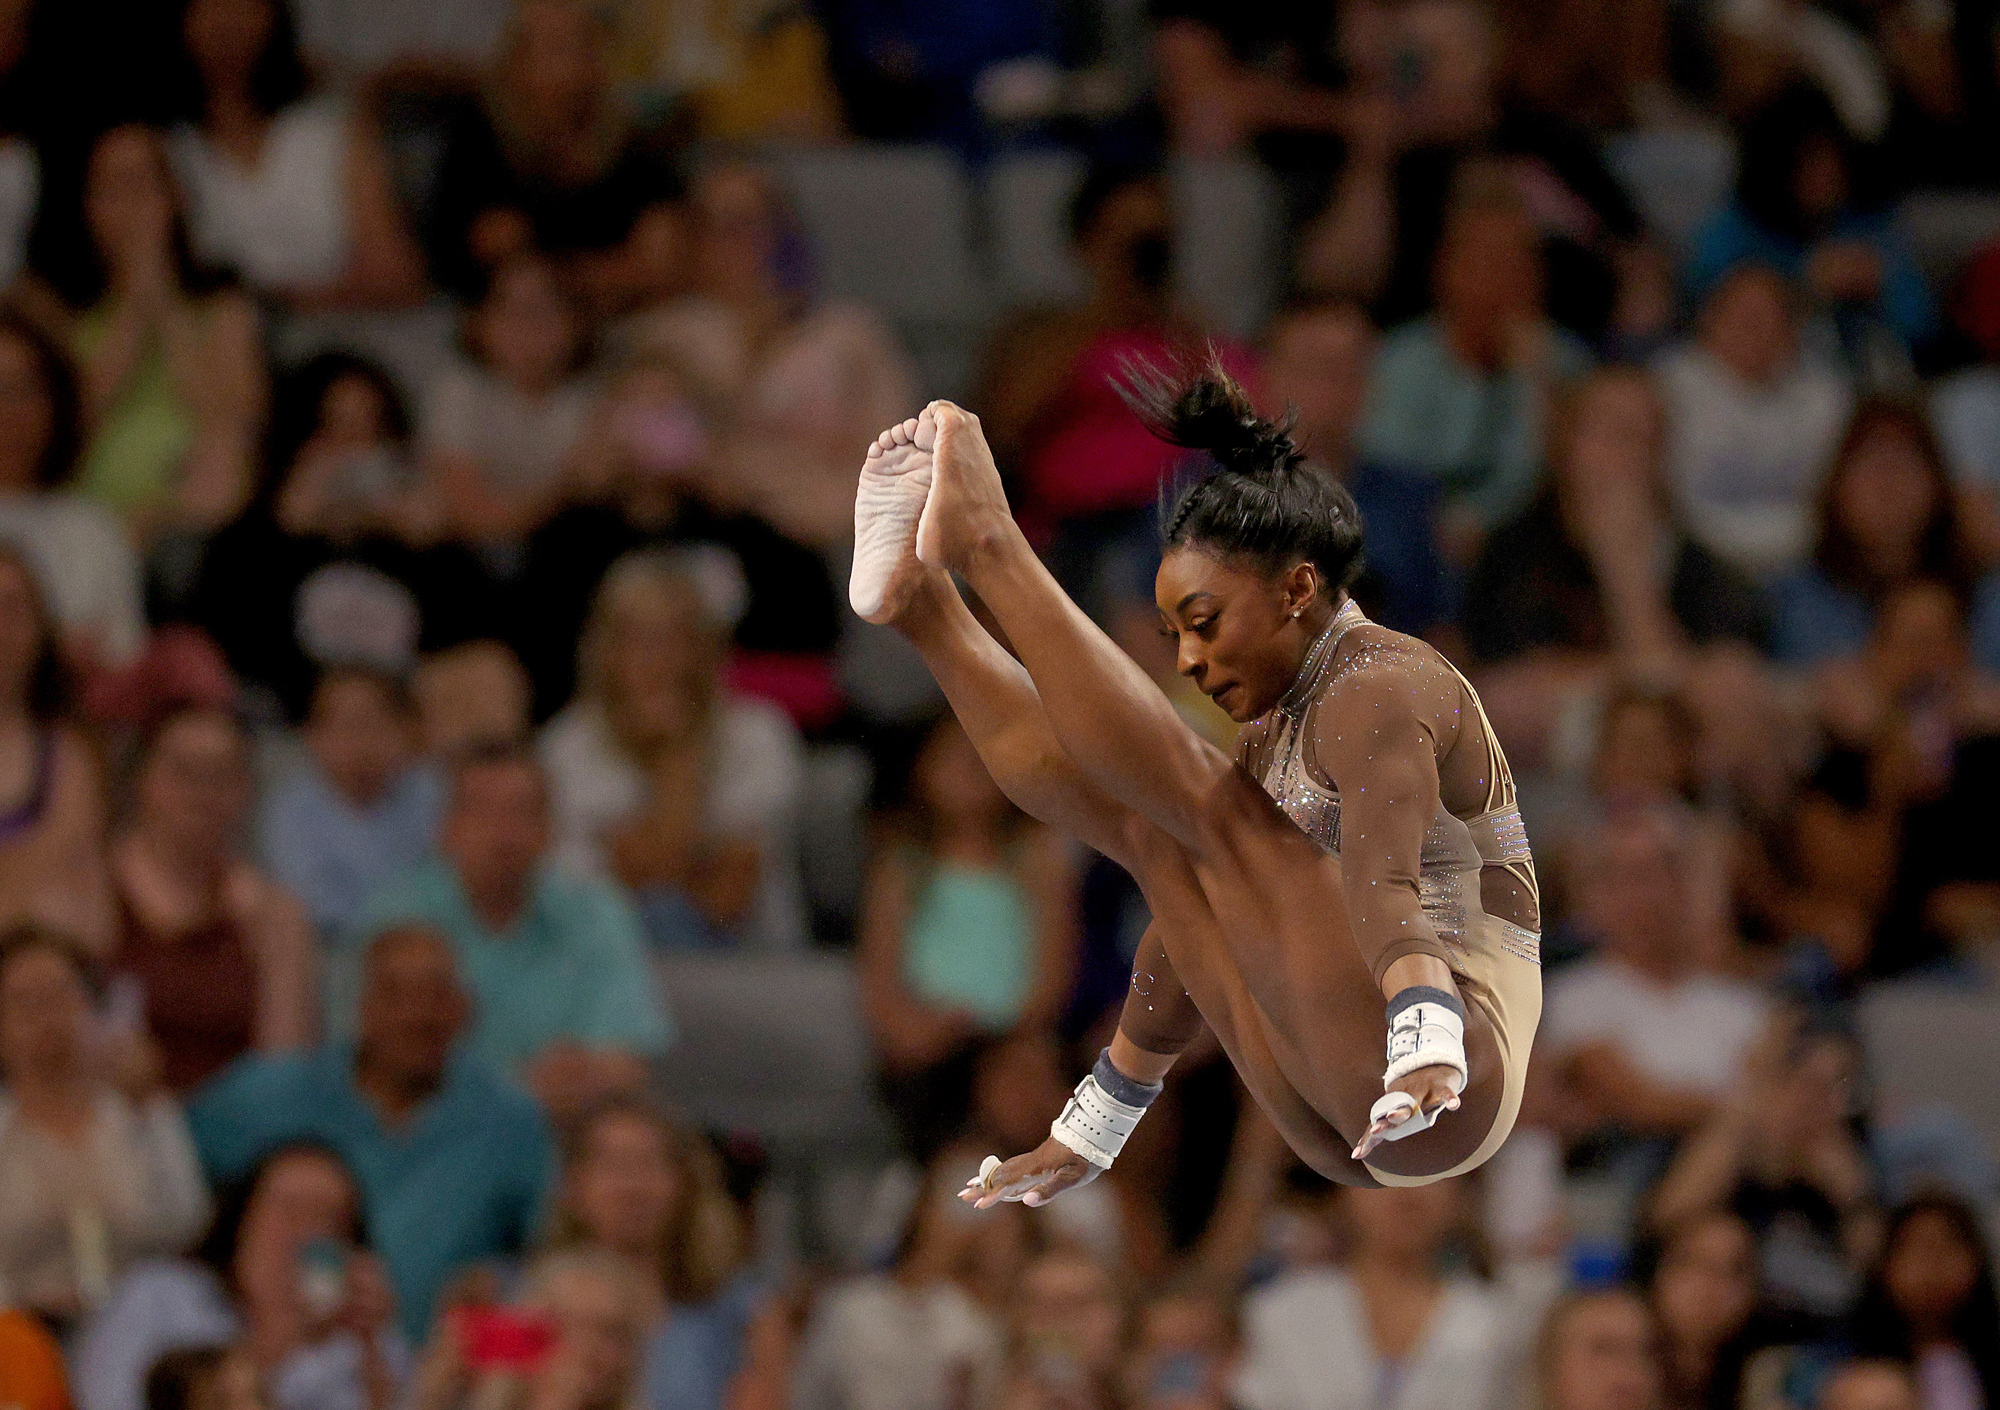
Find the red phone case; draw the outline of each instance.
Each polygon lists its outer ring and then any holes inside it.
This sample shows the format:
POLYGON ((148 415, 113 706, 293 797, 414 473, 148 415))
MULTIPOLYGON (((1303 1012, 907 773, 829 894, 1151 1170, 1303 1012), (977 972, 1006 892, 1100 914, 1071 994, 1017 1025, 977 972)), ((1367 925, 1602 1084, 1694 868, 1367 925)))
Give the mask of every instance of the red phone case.
POLYGON ((534 1370, 553 1348, 557 1336, 554 1327, 540 1315, 502 1307, 461 1308, 457 1313, 460 1337, 466 1360, 475 1371, 500 1370, 527 1372, 534 1370))

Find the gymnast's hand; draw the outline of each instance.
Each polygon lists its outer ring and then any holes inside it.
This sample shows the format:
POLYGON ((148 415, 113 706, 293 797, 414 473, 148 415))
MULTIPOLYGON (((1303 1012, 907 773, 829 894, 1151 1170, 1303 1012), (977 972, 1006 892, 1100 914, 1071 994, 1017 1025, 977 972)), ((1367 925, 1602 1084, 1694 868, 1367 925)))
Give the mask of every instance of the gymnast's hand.
POLYGON ((1088 1183, 1099 1174, 1099 1169, 1052 1136, 1035 1150, 1001 1163, 990 1156, 980 1175, 969 1181, 958 1197, 982 1210, 1002 1201, 1019 1201, 1036 1208, 1066 1190, 1088 1183))

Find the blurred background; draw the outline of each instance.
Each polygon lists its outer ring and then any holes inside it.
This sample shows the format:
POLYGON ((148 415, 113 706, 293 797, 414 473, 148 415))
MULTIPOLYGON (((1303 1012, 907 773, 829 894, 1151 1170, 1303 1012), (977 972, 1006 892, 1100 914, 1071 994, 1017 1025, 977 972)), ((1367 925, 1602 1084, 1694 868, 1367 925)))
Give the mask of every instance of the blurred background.
POLYGON ((1988 1242, 2000 1185, 2000 5, 1965 0, 3 0, 0 50, 0 1404, 30 1410, 1991 1410, 1999 1410, 2000 1332, 1988 1242), (1189 1053, 1114 1172, 1046 1209, 970 1212, 949 1198, 985 1155, 1030 1149, 1110 1032, 1146 914, 1125 874, 1012 810, 900 639, 845 610, 854 472, 870 438, 938 395, 980 411, 1024 525, 1069 590, 1212 739, 1229 726, 1176 680, 1151 601, 1158 493, 1179 467, 1112 396, 1110 371, 1207 342, 1364 508, 1369 612, 1435 643, 1477 683, 1514 764, 1545 890, 1547 1005, 1520 1128, 1475 1176, 1417 1191, 1337 1192, 1294 1163, 1211 1044, 1189 1053))

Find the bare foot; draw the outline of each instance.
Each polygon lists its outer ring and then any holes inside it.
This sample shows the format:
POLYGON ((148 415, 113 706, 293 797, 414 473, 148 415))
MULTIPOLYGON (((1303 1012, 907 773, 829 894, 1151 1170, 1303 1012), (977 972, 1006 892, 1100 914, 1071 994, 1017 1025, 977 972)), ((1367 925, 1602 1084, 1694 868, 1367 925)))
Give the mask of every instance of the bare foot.
POLYGON ((855 504, 855 541, 850 581, 850 606, 865 621, 881 625, 893 621, 907 604, 925 572, 914 552, 918 525, 931 492, 933 476, 933 450, 937 435, 936 419, 928 409, 920 416, 890 427, 869 447, 860 475, 855 504))
POLYGON ((1443 1112, 1458 1109, 1461 1099, 1453 1086, 1459 1075, 1454 1067, 1439 1065, 1416 1069, 1390 1085, 1387 1091, 1406 1094, 1414 1100, 1374 1120, 1352 1152, 1353 1159, 1361 1160, 1382 1143, 1429 1128, 1443 1112))
POLYGON ((926 408, 925 415, 934 417, 937 425, 931 490, 919 522, 916 540, 916 557, 932 568, 962 568, 974 549, 1012 525, 1011 515, 997 469, 976 417, 949 402, 939 401, 926 408))

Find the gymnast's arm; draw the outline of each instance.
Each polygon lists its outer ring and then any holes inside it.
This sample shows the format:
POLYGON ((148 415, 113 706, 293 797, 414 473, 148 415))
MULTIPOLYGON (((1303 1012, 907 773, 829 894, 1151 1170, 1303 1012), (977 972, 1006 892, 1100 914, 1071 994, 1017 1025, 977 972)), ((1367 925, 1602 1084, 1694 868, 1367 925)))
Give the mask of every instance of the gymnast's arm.
MULTIPOLYGON (((1112 1065, 1126 1078, 1143 1086, 1157 1087, 1178 1057, 1200 1034, 1204 1022, 1169 961, 1156 923, 1147 928, 1139 945, 1118 1028, 1108 1051, 1112 1065)), ((1005 1162, 976 1189, 969 1188, 961 1196, 983 1208, 1002 1199, 1019 1199, 1031 1205, 1041 1205, 1061 1192, 1092 1180, 1100 1171, 1052 1134, 1039 1148, 1005 1162)))

